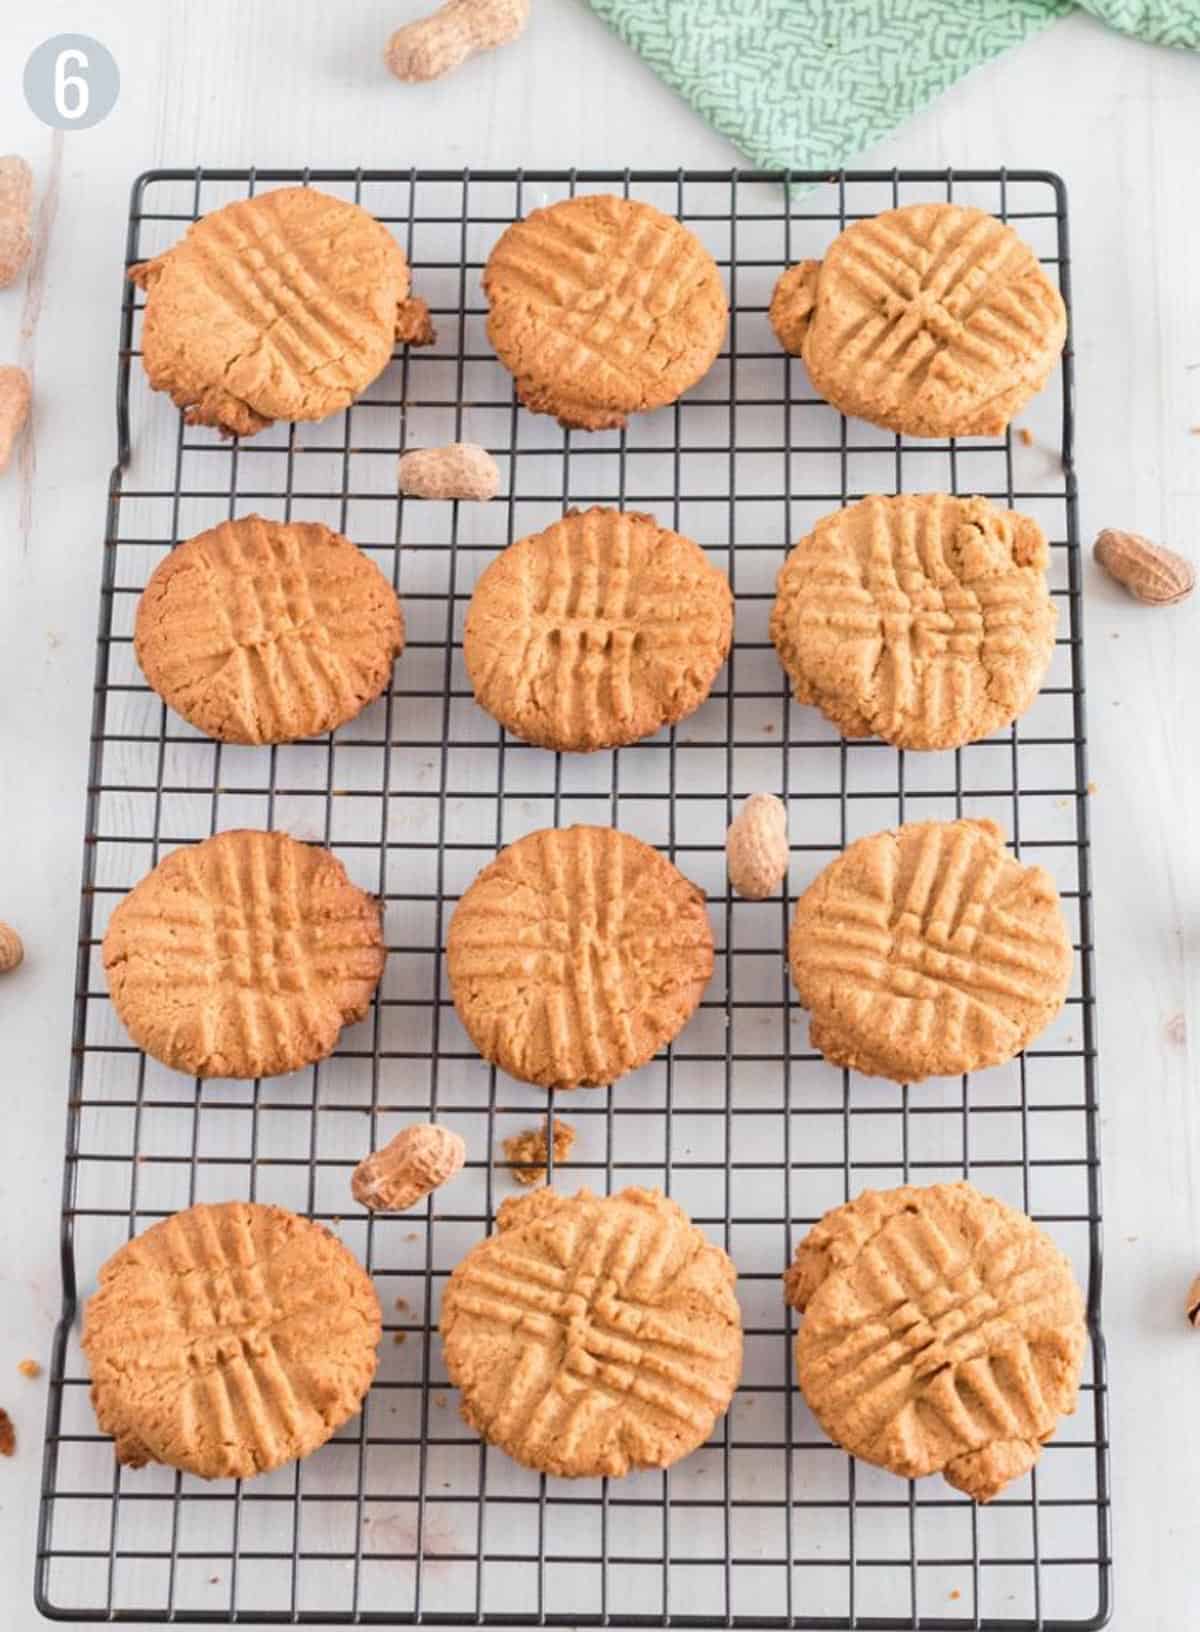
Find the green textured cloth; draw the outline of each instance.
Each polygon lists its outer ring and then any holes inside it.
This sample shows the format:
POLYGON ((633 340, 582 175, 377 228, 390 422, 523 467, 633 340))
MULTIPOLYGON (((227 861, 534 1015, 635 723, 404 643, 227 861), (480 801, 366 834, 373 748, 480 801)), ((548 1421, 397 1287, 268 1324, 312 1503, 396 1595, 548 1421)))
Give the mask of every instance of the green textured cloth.
MULTIPOLYGON (((808 169, 836 167, 882 138, 968 71, 1078 8, 1074 0, 589 0, 594 10, 715 128, 733 141, 757 166, 808 169)), ((1200 0, 1081 0, 1085 8, 1113 26, 1157 44, 1200 49, 1200 0)))

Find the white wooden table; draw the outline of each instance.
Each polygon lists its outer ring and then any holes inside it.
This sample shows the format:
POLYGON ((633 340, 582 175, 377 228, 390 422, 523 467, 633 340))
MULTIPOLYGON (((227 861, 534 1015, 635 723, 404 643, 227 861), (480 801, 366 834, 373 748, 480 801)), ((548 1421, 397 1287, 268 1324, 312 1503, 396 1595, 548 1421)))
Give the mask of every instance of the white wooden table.
MULTIPOLYGON (((86 755, 105 487, 115 448, 112 403, 123 226, 131 177, 154 164, 729 166, 737 157, 605 30, 580 0, 540 0, 526 41, 440 85, 404 90, 382 73, 378 53, 391 28, 420 9, 407 0, 265 4, 82 0, 0 19, 6 93, 0 100, 0 150, 25 152, 53 206, 32 279, 0 298, 0 359, 20 361, 35 374, 36 436, 0 486, 0 914, 24 933, 28 964, 0 988, 0 1079, 6 1092, 8 1161, 0 1173, 4 1314, 0 1338, 0 1400, 17 1423, 19 1454, 0 1469, 0 1595, 11 1632, 38 1622, 29 1596, 45 1385, 16 1375, 23 1355, 46 1359, 58 1300, 57 1225, 86 755), (118 109, 102 126, 58 141, 28 113, 16 84, 27 53, 52 32, 83 30, 106 42, 123 72, 118 109)), ((1200 1032, 1200 765, 1194 707, 1200 688, 1200 599, 1172 611, 1142 610, 1090 570, 1086 597, 1106 1212, 1106 1320, 1111 1366, 1117 1610, 1120 1632, 1187 1627, 1200 1617, 1200 1411, 1200 1338, 1183 1323, 1182 1296, 1200 1260, 1200 1129, 1193 1103, 1200 1032)), ((1078 384, 1078 456, 1085 541, 1105 524, 1131 527, 1196 553, 1200 520, 1200 198, 1200 60, 1141 47, 1079 16, 971 77, 862 161, 872 165, 1036 166, 1060 171, 1071 193, 1078 384)))

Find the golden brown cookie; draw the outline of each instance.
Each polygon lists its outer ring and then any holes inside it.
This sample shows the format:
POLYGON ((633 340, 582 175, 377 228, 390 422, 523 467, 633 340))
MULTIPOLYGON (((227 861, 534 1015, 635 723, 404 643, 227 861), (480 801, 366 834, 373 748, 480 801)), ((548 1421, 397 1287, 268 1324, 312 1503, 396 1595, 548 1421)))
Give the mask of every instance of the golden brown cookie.
POLYGON ((351 719, 385 690, 404 641, 404 617, 393 589, 373 561, 347 539, 319 523, 277 522, 255 515, 223 523, 180 544, 155 569, 139 601, 134 632, 135 653, 149 683, 171 707, 208 736, 231 742, 260 744, 287 742, 328 732, 351 719))
POLYGON ((804 1314, 795 1347, 798 1386, 826 1434, 850 1453, 909 1479, 936 1473, 977 1501, 986 1502, 1035 1464, 1062 1415, 1074 1412, 1086 1343, 1083 1299, 1065 1255, 1027 1216, 963 1183, 869 1191, 825 1214, 801 1242, 785 1279, 785 1300, 804 1314))
POLYGON ((1021 406, 1044 386, 1061 353, 1067 331, 1064 301, 1028 245, 1008 226, 981 210, 948 203, 925 203, 895 209, 850 225, 833 241, 823 260, 799 262, 780 277, 771 303, 770 320, 784 349, 802 357, 815 390, 843 412, 916 437, 1000 435, 1021 406))
POLYGON ((728 301, 713 257, 690 230, 648 204, 597 193, 536 210, 506 230, 490 254, 482 280, 489 305, 488 336, 499 357, 515 378, 518 396, 530 411, 554 414, 563 425, 592 430, 624 426, 627 414, 655 409, 675 401, 708 371, 723 345, 728 323, 728 301))
POLYGON ((369 1277, 345 1246, 324 1228, 276 1206, 229 1202, 196 1205, 156 1224, 118 1250, 100 1269, 98 1290, 87 1303, 81 1341, 92 1375, 92 1401, 101 1430, 114 1438, 117 1462, 136 1468, 154 1460, 209 1479, 251 1477, 310 1454, 357 1412, 375 1373, 382 1326, 379 1303, 369 1277))
POLYGON ((276 420, 319 420, 346 407, 385 369, 397 339, 420 345, 435 338, 425 303, 411 299, 407 258, 387 229, 360 207, 313 189, 293 186, 235 202, 202 217, 170 251, 130 268, 129 277, 147 292, 141 339, 144 365, 152 388, 167 391, 190 423, 213 425, 228 433, 251 435, 276 420))
POLYGON ((811 1010, 810 1041, 830 1062, 904 1083, 976 1070, 1012 1059, 1047 1027, 1064 1005, 1072 964, 1072 943, 1053 880, 1041 867, 1023 865, 1006 852, 1002 830, 990 820, 913 822, 859 839, 822 871, 797 902, 789 939, 790 968, 802 1005, 811 1010))
POLYGON ((462 1394, 462 1416, 479 1434, 526 1466, 562 1477, 622 1476, 634 1468, 667 1468, 708 1439, 736 1388, 741 1369, 742 1337, 733 1263, 692 1224, 680 1207, 657 1191, 632 1188, 600 1198, 585 1189, 570 1197, 542 1189, 500 1205, 496 1233, 479 1242, 455 1268, 443 1295, 440 1325, 447 1374, 462 1394))
POLYGON ((385 956, 379 903, 351 882, 342 863, 332 853, 279 832, 232 830, 167 855, 114 909, 101 952, 115 1009, 136 1045, 173 1068, 195 1076, 248 1078, 288 1073, 331 1053, 343 1026, 364 1017, 382 973, 385 956))
POLYGON ((584 751, 622 746, 647 736, 693 712, 706 699, 732 639, 733 603, 729 582, 693 541, 663 528, 649 515, 596 508, 571 512, 543 532, 518 540, 494 558, 475 587, 465 622, 463 659, 478 702, 511 733, 526 741, 552 749, 584 751))
POLYGON ((876 735, 900 748, 941 749, 976 741, 1011 723, 1032 704, 1053 654, 1056 612, 1047 584, 1048 547, 1040 526, 1029 517, 995 508, 986 500, 934 493, 868 497, 820 520, 789 554, 779 574, 770 632, 798 701, 818 706, 849 738, 876 735))
POLYGON ((451 919, 447 942, 447 974, 459 1018, 482 1056, 520 1080, 558 1088, 603 1085, 644 1064, 680 1032, 698 1004, 712 972, 715 952, 703 893, 657 851, 636 838, 607 827, 577 826, 533 832, 501 851, 464 893, 451 919))

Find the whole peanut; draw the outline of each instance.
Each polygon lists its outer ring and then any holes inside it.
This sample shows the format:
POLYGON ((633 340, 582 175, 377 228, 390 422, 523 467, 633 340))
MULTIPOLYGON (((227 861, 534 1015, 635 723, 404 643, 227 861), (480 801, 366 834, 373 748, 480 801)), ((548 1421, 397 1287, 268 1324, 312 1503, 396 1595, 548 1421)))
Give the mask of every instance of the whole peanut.
POLYGON ((0 367, 0 473, 8 467, 14 445, 28 418, 31 396, 30 382, 27 374, 19 368, 8 365, 0 367))
POLYGON ((429 499, 458 499, 485 502, 493 498, 499 488, 500 474, 494 459, 481 447, 468 443, 456 443, 444 447, 412 450, 401 457, 398 468, 399 488, 407 495, 429 499))
POLYGON ((23 961, 24 953, 23 944, 19 935, 10 925, 0 922, 0 974, 8 973, 16 969, 23 961))
POLYGON ((1195 586, 1195 570, 1191 562, 1170 549, 1153 543, 1140 535, 1106 528, 1097 536, 1093 553, 1097 562, 1134 597, 1147 604, 1160 605, 1176 604, 1190 596, 1195 586))
POLYGON ((439 1124, 414 1124, 404 1129, 380 1150, 372 1153, 359 1163, 352 1176, 351 1187, 355 1199, 370 1210, 403 1211, 413 1206, 427 1194, 455 1175, 464 1166, 466 1146, 460 1135, 439 1124))
POLYGON ((33 187, 32 173, 25 159, 13 155, 0 158, 0 287, 7 287, 16 280, 29 257, 31 249, 31 226, 33 187))
POLYGON ((390 38, 384 57, 393 75, 405 82, 420 82, 441 78, 475 54, 510 42, 518 37, 528 22, 531 0, 449 0, 434 14, 398 29, 390 38))
POLYGON ((726 848, 729 881, 734 891, 745 899, 761 900, 773 893, 786 875, 789 859, 786 806, 775 795, 757 792, 747 799, 728 830, 726 848))

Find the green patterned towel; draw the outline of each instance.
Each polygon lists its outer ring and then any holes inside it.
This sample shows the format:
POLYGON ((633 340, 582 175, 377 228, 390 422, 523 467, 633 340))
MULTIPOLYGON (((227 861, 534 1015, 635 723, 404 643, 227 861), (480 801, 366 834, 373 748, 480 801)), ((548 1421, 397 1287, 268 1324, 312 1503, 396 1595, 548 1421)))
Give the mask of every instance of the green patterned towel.
MULTIPOLYGON (((824 169, 838 166, 879 140, 968 71, 1077 8, 1074 0, 589 0, 596 12, 714 127, 733 141, 755 164, 769 168, 824 169)), ((1200 49, 1200 0, 1081 0, 1086 9, 1118 28, 1155 43, 1200 49)))

